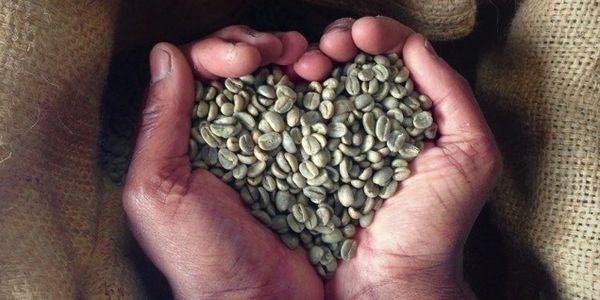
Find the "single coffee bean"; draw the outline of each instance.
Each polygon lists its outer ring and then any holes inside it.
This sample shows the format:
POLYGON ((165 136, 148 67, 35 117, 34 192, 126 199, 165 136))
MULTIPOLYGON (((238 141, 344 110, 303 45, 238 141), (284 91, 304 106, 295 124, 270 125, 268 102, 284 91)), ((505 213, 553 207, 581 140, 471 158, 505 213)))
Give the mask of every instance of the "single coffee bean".
POLYGON ((353 257, 355 253, 357 248, 357 242, 351 239, 347 239, 342 242, 340 249, 340 254, 341 258, 345 260, 349 260, 353 257))
POLYGON ((282 234, 281 237, 282 242, 289 248, 293 250, 294 249, 296 249, 299 245, 299 240, 296 236, 289 234, 285 233, 287 234, 282 234))
POLYGON ((274 99, 276 98, 276 94, 274 89, 271 86, 267 85, 260 85, 257 89, 257 93, 262 96, 269 99, 274 99))
POLYGON ((377 138, 381 141, 387 141, 388 138, 391 131, 391 126, 389 118, 385 116, 380 116, 377 120, 375 128, 375 134, 377 138))
POLYGON ((410 174, 410 170, 408 168, 404 167, 399 167, 395 169, 394 170, 394 174, 393 179, 396 181, 402 181, 408 178, 410 174))
POLYGON ((309 92, 304 95, 303 100, 304 108, 308 109, 309 110, 313 110, 317 109, 319 105, 321 100, 321 96, 319 93, 315 92, 309 92))
POLYGON ((305 151, 306 151, 308 155, 313 155, 319 152, 322 148, 322 146, 314 135, 308 135, 310 136, 305 136, 302 140, 302 146, 304 150, 305 151))
POLYGON ((303 231, 305 227, 303 222, 298 222, 294 216, 291 213, 287 215, 286 220, 290 229, 294 232, 299 233, 303 231))
POLYGON ((238 163, 238 159, 236 155, 234 153, 227 149, 223 148, 218 151, 218 160, 222 167, 227 170, 231 170, 236 167, 238 163))
POLYGON ((286 124, 284 123, 283 119, 279 113, 272 111, 268 111, 263 114, 264 121, 265 120, 275 132, 282 132, 285 128, 286 124))
POLYGON ((261 221, 261 222, 270 227, 272 224, 272 220, 268 213, 262 210, 254 210, 251 212, 253 216, 254 216, 261 221))
POLYGON ((359 79, 355 76, 348 76, 346 80, 345 85, 345 89, 348 94, 352 96, 358 95, 360 92, 360 83, 359 79))
POLYGON ((384 199, 387 199, 394 195, 396 191, 398 184, 398 182, 396 181, 391 181, 388 185, 384 186, 380 191, 380 192, 379 196, 384 199))
POLYGON ((364 228, 368 227, 371 223, 373 219, 373 212, 371 212, 361 217, 360 216, 359 223, 362 228, 364 228))
POLYGON ((351 206, 354 201, 354 192, 351 186, 344 184, 339 189, 337 193, 338 199, 343 206, 347 207, 351 206))
POLYGON ((328 224, 331 219, 332 214, 333 212, 331 208, 329 207, 320 207, 316 210, 316 214, 320 225, 324 225, 328 224))
POLYGON ((331 123, 328 125, 327 132, 328 136, 334 138, 340 138, 344 136, 348 131, 348 129, 345 125, 344 123, 339 122, 337 123, 331 123))
POLYGON ((413 124, 415 128, 424 129, 430 127, 433 123, 433 119, 431 113, 428 111, 421 111, 423 112, 416 113, 413 117, 413 124))
POLYGON ((328 234, 321 235, 321 238, 324 243, 335 243, 340 241, 343 239, 343 235, 341 231, 339 229, 335 229, 334 231, 328 234))
POLYGON ((308 197, 311 201, 318 204, 318 203, 322 203, 325 199, 326 195, 326 191, 324 188, 316 186, 308 186, 303 189, 303 194, 308 197))
POLYGON ((369 111, 373 108, 375 103, 373 97, 369 94, 359 94, 354 100, 354 104, 356 109, 364 111, 369 111))
POLYGON ((390 181, 394 173, 393 174, 393 169, 389 167, 385 167, 380 170, 374 173, 373 178, 373 182, 378 185, 383 187, 387 185, 390 181))
POLYGON ((364 69, 358 73, 358 79, 362 81, 368 81, 372 80, 375 76, 375 72, 371 69, 364 69))
POLYGON ((406 143, 400 148, 398 152, 400 156, 401 157, 405 159, 410 159, 414 158, 419 154, 420 150, 416 145, 406 143))
POLYGON ((262 135, 258 138, 258 145, 262 150, 269 151, 276 149, 280 145, 282 140, 280 134, 276 132, 269 132, 271 133, 266 133, 262 135))
POLYGON ((350 238, 354 236, 356 232, 356 229, 354 225, 350 224, 349 224, 345 226, 341 229, 345 237, 350 238))

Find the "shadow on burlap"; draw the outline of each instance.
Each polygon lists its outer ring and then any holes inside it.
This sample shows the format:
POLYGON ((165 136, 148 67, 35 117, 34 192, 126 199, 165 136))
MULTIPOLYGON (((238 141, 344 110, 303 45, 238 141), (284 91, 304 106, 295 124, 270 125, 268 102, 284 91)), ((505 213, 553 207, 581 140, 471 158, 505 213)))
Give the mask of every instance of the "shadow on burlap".
MULTIPOLYGON (((240 21, 260 29, 299 29, 315 42, 328 21, 353 13, 293 2, 271 1, 127 1, 17 1, 0 3, 0 200, 0 299, 133 298, 170 298, 169 289, 163 278, 143 256, 128 233, 120 202, 120 190, 112 181, 119 182, 125 169, 143 89, 147 81, 147 54, 152 44, 163 40, 178 43, 197 38, 220 27, 240 21)), ((599 194, 598 87, 599 9, 596 1, 582 1, 568 5, 556 0, 523 0, 511 24, 515 3, 499 0, 481 6, 476 31, 465 39, 435 44, 436 48, 477 87, 477 95, 504 154, 505 170, 491 201, 479 218, 465 249, 466 276, 482 299, 591 299, 600 295, 598 234, 599 194)), ((475 23, 474 0, 440 1, 376 1, 366 6, 359 1, 309 0, 326 5, 349 4, 347 11, 390 14, 436 40, 451 40, 469 35, 475 23)))

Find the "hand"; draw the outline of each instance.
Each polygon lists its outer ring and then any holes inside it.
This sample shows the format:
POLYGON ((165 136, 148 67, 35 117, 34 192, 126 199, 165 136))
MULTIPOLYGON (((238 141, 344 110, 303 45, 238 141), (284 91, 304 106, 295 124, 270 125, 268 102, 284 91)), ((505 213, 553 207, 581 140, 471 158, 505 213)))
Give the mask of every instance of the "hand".
MULTIPOLYGON (((427 50, 424 39, 400 24, 388 18, 364 18, 353 23, 348 18, 331 26, 321 40, 320 49, 289 56, 288 64, 297 61, 286 70, 311 80, 322 79, 331 69, 331 58, 337 61, 349 60, 360 49, 369 53, 402 52, 419 90, 431 96, 436 104, 434 113, 440 126, 440 138, 435 146, 430 145, 412 165, 413 176, 403 184, 398 194, 388 201, 377 214, 372 225, 358 234, 359 248, 355 259, 342 263, 327 287, 327 294, 334 298, 411 296, 417 298, 448 296, 458 298, 468 293, 461 279, 460 254, 464 240, 483 203, 483 195, 500 168, 498 154, 489 131, 466 83, 440 59, 427 50)), ((233 192, 208 173, 200 171, 191 173, 187 161, 185 139, 175 133, 188 133, 191 110, 191 77, 176 49, 168 45, 158 45, 153 54, 163 46, 171 53, 170 75, 152 85, 124 195, 124 204, 136 236, 152 260, 165 273, 178 297, 254 297, 283 296, 287 292, 299 298, 318 298, 322 296, 322 286, 300 253, 284 249, 276 238, 248 215, 233 192), (221 220, 240 220, 236 224, 221 220), (210 201, 214 198, 228 201, 210 201)), ((247 39, 254 47, 244 44, 234 47, 218 39, 209 39, 183 47, 197 75, 204 78, 241 75, 253 71, 258 65, 268 63, 269 54, 253 39, 247 39), (214 56, 226 47, 231 47, 226 57, 214 56)), ((282 57, 295 46, 283 46, 282 57)))
POLYGON ((299 73, 307 77, 319 75, 313 72, 329 68, 331 63, 323 54, 316 57, 306 54, 307 42, 299 33, 291 32, 272 34, 253 31, 244 26, 230 26, 205 39, 185 45, 180 50, 173 45, 162 43, 155 46, 150 55, 152 78, 134 153, 124 188, 123 202, 133 233, 148 256, 167 278, 176 297, 182 299, 210 298, 215 299, 256 298, 317 299, 323 297, 323 285, 302 251, 288 250, 278 238, 246 211, 237 193, 207 171, 197 170, 192 172, 187 152, 194 93, 193 72, 198 78, 207 79, 228 76, 240 76, 252 72, 261 65, 276 63, 286 66, 293 73, 292 63, 297 62, 299 73), (321 63, 315 68, 307 68, 314 62, 321 63))
POLYGON ((425 149, 410 165, 412 175, 401 184, 396 195, 385 201, 368 228, 357 233, 358 248, 354 259, 341 263, 326 287, 328 297, 339 299, 369 298, 374 299, 463 299, 473 296, 462 278, 462 248, 470 230, 485 201, 485 195, 500 171, 501 161, 493 136, 486 123, 467 82, 441 59, 423 37, 395 20, 385 17, 366 17, 358 20, 342 19, 331 24, 320 40, 320 50, 333 60, 342 62, 350 60, 359 50, 372 54, 395 52, 401 54, 405 64, 409 69, 417 90, 431 97, 434 117, 439 127, 439 137, 435 143, 428 144, 425 149))

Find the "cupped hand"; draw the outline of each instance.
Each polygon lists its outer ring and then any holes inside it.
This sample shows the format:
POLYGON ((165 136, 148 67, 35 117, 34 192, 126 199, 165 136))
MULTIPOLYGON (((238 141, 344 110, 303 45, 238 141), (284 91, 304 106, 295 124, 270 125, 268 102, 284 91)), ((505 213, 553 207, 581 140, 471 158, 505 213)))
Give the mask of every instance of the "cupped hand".
POLYGON ((393 52, 401 54, 419 91, 430 96, 434 103, 434 115, 439 126, 439 139, 410 164, 413 175, 403 183, 395 196, 387 200, 377 213, 371 226, 355 235, 359 245, 354 259, 341 263, 333 278, 327 283, 326 294, 332 298, 462 298, 468 295, 468 289, 462 280, 461 261, 462 245, 484 202, 484 195, 501 168, 499 155, 490 132, 467 83, 438 56, 424 38, 392 19, 366 17, 356 21, 349 19, 338 20, 327 28, 317 49, 307 50, 305 38, 294 32, 272 34, 255 32, 244 26, 231 26, 203 40, 183 46, 181 52, 172 45, 158 44, 151 53, 152 80, 139 134, 124 193, 124 204, 133 232, 150 258, 168 278, 176 295, 181 298, 264 298, 268 297, 308 299, 323 298, 323 286, 302 252, 287 250, 275 236, 248 214, 235 192, 205 171, 192 171, 187 157, 187 143, 193 99, 193 75, 202 79, 244 75, 263 65, 274 63, 281 64, 289 75, 311 80, 322 80, 332 70, 332 61, 343 62, 352 58, 359 50, 373 54, 393 52))
POLYGON ((156 45, 150 54, 151 80, 135 148, 124 189, 123 202, 133 233, 147 255, 167 278, 176 297, 180 299, 255 299, 274 298, 297 299, 318 299, 323 297, 323 284, 302 252, 289 250, 269 230, 246 211, 237 193, 205 170, 192 170, 188 157, 188 143, 194 95, 194 75, 199 79, 209 79, 227 76, 239 76, 250 73, 260 66, 273 63, 288 67, 305 53, 307 43, 303 36, 296 32, 271 33, 257 32, 243 26, 230 26, 202 40, 185 45, 180 48, 164 43, 156 45))
POLYGON ((359 50, 370 54, 399 53, 410 71, 417 90, 431 97, 434 117, 439 127, 437 140, 427 145, 420 155, 409 165, 412 175, 400 185, 396 194, 385 202, 369 227, 358 232, 355 238, 359 244, 353 260, 342 262, 326 287, 327 296, 338 299, 463 299, 473 296, 463 280, 462 267, 462 248, 470 230, 485 201, 485 195, 499 174, 501 167, 500 155, 491 132, 486 123, 467 82, 435 53, 431 45, 423 36, 394 20, 386 17, 365 17, 355 21, 351 19, 340 19, 328 27, 320 41, 320 52, 335 61, 344 62, 354 57, 359 50))

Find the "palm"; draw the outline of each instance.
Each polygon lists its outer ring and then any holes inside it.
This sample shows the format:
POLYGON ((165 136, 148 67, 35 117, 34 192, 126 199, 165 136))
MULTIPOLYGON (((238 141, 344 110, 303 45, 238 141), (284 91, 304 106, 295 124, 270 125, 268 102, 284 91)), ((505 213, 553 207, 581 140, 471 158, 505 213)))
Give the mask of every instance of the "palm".
POLYGON ((457 267, 452 264, 456 261, 467 232, 457 231, 456 228, 470 228, 468 215, 476 214, 483 201, 461 203, 460 195, 468 194, 473 195, 480 192, 478 187, 469 185, 469 172, 473 172, 473 156, 478 155, 486 157, 493 155, 493 148, 484 149, 490 153, 474 153, 455 145, 445 145, 443 136, 439 142, 442 146, 430 146, 410 165, 413 176, 402 183, 396 195, 386 201, 382 207, 376 214, 372 224, 367 228, 358 232, 356 238, 359 242, 356 257, 340 265, 334 277, 328 285, 329 291, 337 296, 342 290, 345 295, 353 296, 363 294, 371 287, 389 282, 391 278, 429 269, 438 273, 450 272, 457 267))
POLYGON ((224 291, 233 290, 253 295, 257 292, 263 297, 287 294, 293 289, 293 295, 299 299, 312 299, 322 295, 322 285, 303 253, 287 249, 271 231, 249 214, 242 204, 237 193, 206 171, 193 171, 188 192, 181 199, 178 206, 172 209, 171 222, 176 227, 168 231, 175 233, 169 237, 169 242, 162 241, 161 245, 174 245, 178 254, 170 263, 172 265, 185 266, 185 270, 179 270, 193 275, 199 279, 206 280, 208 275, 219 282, 219 289, 212 292, 220 294, 224 291), (185 231, 179 236, 177 228, 203 228, 192 235, 185 231), (310 288, 295 289, 297 281, 316 286, 310 288), (206 217, 198 218, 199 214, 206 217), (220 263, 215 266, 215 261, 220 263))

